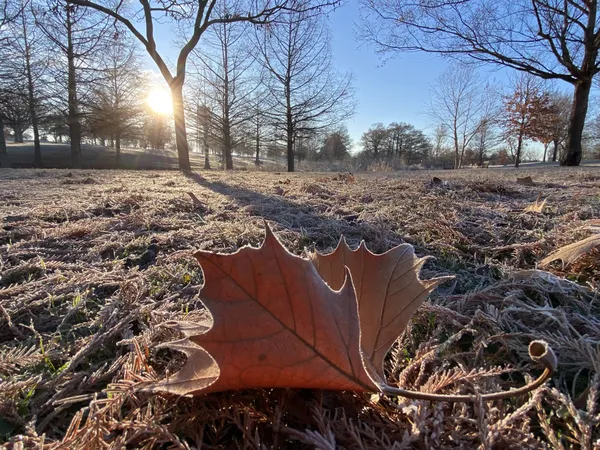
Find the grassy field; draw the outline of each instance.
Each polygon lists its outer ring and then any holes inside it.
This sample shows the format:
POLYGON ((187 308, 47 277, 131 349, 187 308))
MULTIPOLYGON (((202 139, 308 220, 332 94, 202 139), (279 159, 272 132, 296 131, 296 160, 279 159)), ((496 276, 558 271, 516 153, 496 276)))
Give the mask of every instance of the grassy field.
POLYGON ((600 174, 597 168, 554 168, 539 170, 478 170, 357 175, 353 181, 333 174, 235 173, 202 172, 186 177, 176 172, 33 170, 0 169, 0 441, 9 448, 94 449, 106 448, 257 449, 269 448, 370 449, 480 448, 485 449, 600 448, 600 251, 596 249, 564 269, 558 261, 546 272, 536 271, 536 264, 553 250, 591 235, 590 227, 600 226, 600 174), (282 389, 219 393, 189 399, 138 392, 141 383, 175 372, 182 363, 182 355, 155 346, 174 337, 159 324, 201 308, 202 272, 190 253, 198 248, 228 253, 245 244, 259 245, 263 238, 265 220, 289 249, 299 255, 306 249, 332 250, 343 233, 352 247, 364 239, 371 250, 380 253, 401 242, 413 243, 418 255, 432 255, 421 276, 455 275, 455 279, 442 285, 419 310, 386 361, 389 382, 424 392, 479 394, 519 386, 541 371, 527 359, 527 343, 536 338, 546 339, 559 356, 559 370, 552 380, 533 394, 505 401, 468 404, 432 403, 356 393, 282 389), (549 200, 543 213, 524 212, 540 195, 549 200), (153 243, 158 252, 156 259, 141 265, 139 259, 153 243), (534 186, 516 184, 516 176, 533 176, 534 186), (194 206, 187 192, 193 192, 203 204, 194 206))
MULTIPOLYGON (((109 147, 98 146, 83 144, 82 149, 82 157, 81 162, 82 168, 91 169, 162 170, 173 170, 178 169, 177 153, 173 150, 159 150, 135 148, 122 148, 120 161, 117 166, 115 150, 109 147)), ((51 168, 71 168, 70 145, 61 143, 41 143, 42 167, 51 168)), ((7 148, 7 157, 4 166, 14 168, 25 168, 34 167, 34 150, 32 141, 20 144, 8 143, 7 148)), ((234 165, 237 170, 255 170, 254 158, 250 157, 234 157, 234 165)), ((262 159, 261 170, 285 170, 284 160, 280 162, 262 159)), ((192 152, 189 157, 193 169, 202 169, 204 165, 204 155, 192 152)), ((219 156, 211 156, 210 161, 213 169, 218 169, 222 166, 219 156)))

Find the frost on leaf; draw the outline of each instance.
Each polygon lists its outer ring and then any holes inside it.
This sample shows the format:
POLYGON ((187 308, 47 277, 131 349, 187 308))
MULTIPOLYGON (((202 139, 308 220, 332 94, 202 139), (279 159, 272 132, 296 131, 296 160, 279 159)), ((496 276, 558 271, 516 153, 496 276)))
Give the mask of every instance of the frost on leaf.
POLYGON ((600 234, 596 234, 577 242, 565 246, 560 248, 549 255, 540 262, 540 267, 546 267, 552 262, 560 259, 563 263, 563 267, 572 263, 582 256, 591 251, 600 245, 600 234))
POLYGON ((213 319, 205 323, 173 322, 168 324, 185 335, 184 339, 164 345, 186 353, 187 361, 180 371, 151 386, 151 390, 186 395, 247 388, 278 387, 365 391, 379 391, 385 387, 382 365, 386 353, 404 329, 413 313, 442 279, 422 281, 417 276, 423 260, 415 257, 413 248, 406 243, 380 255, 374 255, 362 245, 352 252, 343 240, 333 254, 327 255, 313 254, 309 260, 290 254, 279 242, 268 227, 265 240, 261 248, 243 247, 235 253, 226 255, 200 251, 195 254, 203 270, 205 281, 201 296, 213 319))
POLYGON ((411 244, 402 244, 380 255, 370 252, 363 241, 356 250, 351 250, 343 237, 333 253, 325 255, 314 253, 309 256, 322 278, 332 289, 339 289, 345 281, 346 266, 350 273, 355 290, 358 306, 361 331, 361 346, 365 357, 372 365, 381 379, 384 379, 383 366, 384 359, 393 344, 404 330, 413 314, 436 286, 447 278, 438 278, 430 280, 420 280, 418 274, 426 258, 417 258, 411 244))

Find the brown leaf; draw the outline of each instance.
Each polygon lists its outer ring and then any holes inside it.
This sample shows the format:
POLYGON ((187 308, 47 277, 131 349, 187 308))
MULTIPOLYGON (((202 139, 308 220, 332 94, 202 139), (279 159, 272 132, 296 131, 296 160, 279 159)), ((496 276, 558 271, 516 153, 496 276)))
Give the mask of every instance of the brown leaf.
POLYGON ((543 213, 545 206, 546 206, 547 198, 540 202, 542 194, 540 193, 537 198, 535 202, 532 204, 527 206, 524 210, 526 212, 543 213))
MULTIPOLYGON (((344 240, 331 255, 314 255, 310 261, 288 253, 268 228, 265 243, 259 248, 244 247, 233 254, 227 255, 199 251, 195 255, 202 265, 205 279, 201 297, 210 311, 211 319, 202 314, 195 322, 169 322, 165 324, 185 335, 183 339, 161 345, 183 352, 187 357, 186 365, 176 374, 141 389, 185 395, 246 388, 278 387, 365 391, 373 391, 415 399, 460 402, 474 402, 473 395, 445 395, 407 390, 388 385, 383 376, 383 358, 418 306, 441 279, 422 281, 417 277, 424 260, 415 257, 413 248, 405 243, 381 255, 374 255, 365 248, 364 243, 355 251, 350 250, 344 240), (362 316, 359 321, 357 298, 351 276, 356 276, 362 316), (316 263, 330 284, 340 286, 338 292, 330 288, 321 277, 312 260, 316 263)), ((544 366, 545 370, 536 380, 517 389, 480 395, 479 400, 498 400, 530 392, 543 384, 556 370, 556 357, 545 341, 531 341, 529 351, 531 358, 544 366)))
POLYGON ((355 182, 355 177, 352 173, 348 172, 344 172, 346 173, 339 173, 332 178, 332 180, 336 181, 340 181, 346 184, 351 184, 355 182))
POLYGON ((564 267, 572 263, 580 257, 589 252, 600 245, 600 234, 596 234, 577 242, 565 246, 555 251, 541 261, 539 265, 540 267, 544 267, 548 265, 552 262, 559 259, 562 261, 564 267))
POLYGON ((321 278, 311 262, 287 252, 268 228, 264 244, 259 248, 245 247, 233 254, 226 255, 200 251, 195 254, 203 269, 205 280, 201 298, 214 318, 210 330, 206 324, 170 323, 187 336, 183 340, 165 345, 184 352, 188 357, 186 364, 178 373, 152 386, 151 390, 169 392, 182 395, 247 388, 275 387, 313 388, 364 391, 378 391, 380 380, 374 381, 364 366, 360 349, 360 332, 356 299, 349 276, 339 291, 332 290, 321 278))
POLYGON ((522 178, 517 177, 516 182, 521 185, 532 186, 535 184, 531 176, 526 176, 528 177, 520 177, 522 178))
POLYGON ((351 250, 343 237, 334 252, 324 255, 315 252, 309 256, 322 277, 332 289, 339 289, 345 281, 346 266, 351 274, 357 297, 361 330, 361 344, 364 354, 380 377, 384 380, 383 361, 390 348, 406 327, 411 317, 427 296, 439 283, 451 277, 439 278, 428 280, 419 280, 418 272, 427 258, 416 258, 412 245, 402 244, 380 255, 374 254, 367 249, 363 240, 357 250, 351 250))

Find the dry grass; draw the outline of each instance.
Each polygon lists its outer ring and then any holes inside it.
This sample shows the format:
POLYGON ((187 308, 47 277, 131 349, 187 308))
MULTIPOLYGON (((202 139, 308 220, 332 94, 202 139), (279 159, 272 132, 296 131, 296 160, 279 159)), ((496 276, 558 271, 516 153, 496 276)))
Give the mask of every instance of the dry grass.
POLYGON ((600 178, 593 169, 550 169, 518 173, 533 176, 534 186, 517 185, 514 170, 425 172, 347 177, 330 174, 204 173, 187 178, 175 173, 148 172, 3 170, 0 174, 0 273, 0 442, 9 448, 82 449, 118 448, 247 449, 280 448, 360 449, 447 448, 513 449, 518 448, 600 448, 600 299, 600 252, 596 250, 565 269, 558 262, 547 272, 535 271, 536 263, 554 249, 590 235, 586 227, 600 223, 600 178), (189 254, 199 248, 225 252, 262 240, 265 219, 293 252, 301 253, 305 247, 332 249, 343 232, 352 246, 364 239, 372 250, 380 252, 404 241, 415 245, 418 254, 435 256, 425 267, 424 276, 454 274, 455 280, 440 287, 415 317, 388 360, 389 379, 409 388, 442 393, 479 393, 519 386, 538 371, 526 361, 527 343, 537 336, 547 340, 559 355, 560 367, 552 382, 528 397, 472 405, 418 402, 352 393, 297 390, 268 390, 221 393, 190 399, 147 394, 135 390, 138 384, 177 370, 184 357, 155 346, 173 337, 159 324, 201 310, 202 273, 189 254), (158 257, 141 271, 136 263, 152 243, 159 247, 158 257), (548 200, 542 213, 524 211, 540 194, 548 200), (192 191, 203 204, 194 204, 187 193, 192 191))

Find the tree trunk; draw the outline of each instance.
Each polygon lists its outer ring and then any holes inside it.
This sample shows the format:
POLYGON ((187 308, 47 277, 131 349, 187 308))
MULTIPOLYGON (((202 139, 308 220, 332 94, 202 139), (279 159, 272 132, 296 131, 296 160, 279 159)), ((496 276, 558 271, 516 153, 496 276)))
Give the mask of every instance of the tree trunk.
POLYGON ((7 152, 6 138, 5 136, 3 119, 0 115, 0 167, 5 167, 8 155, 7 152))
POLYGON ((544 148, 543 161, 545 164, 547 156, 547 152, 549 145, 549 143, 544 143, 544 148))
POLYGON ((209 170, 211 169, 209 157, 209 152, 208 139, 210 120, 210 111, 206 108, 205 115, 202 119, 203 135, 203 139, 204 161, 204 169, 209 170))
POLYGON ((458 140, 456 133, 454 133, 454 142, 455 152, 454 165, 454 169, 460 169, 461 164, 460 153, 459 145, 458 140))
POLYGON ((119 167, 121 160, 121 135, 120 130, 116 130, 115 141, 115 145, 116 163, 117 167, 119 167))
POLYGON ((302 149, 301 140, 300 138, 293 140, 293 144, 294 154, 296 157, 298 165, 298 167, 302 167, 303 156, 302 151, 298 152, 298 146, 301 150, 302 149))
POLYGON ((286 107, 286 134, 287 158, 288 172, 294 172, 295 168, 294 166, 295 162, 294 147, 293 148, 294 132, 293 114, 291 103, 291 88, 290 84, 291 82, 288 77, 285 85, 286 107))
POLYGON ((255 165, 258 166, 260 165, 260 116, 257 112, 256 129, 256 148, 255 161, 255 165))
POLYGON ((515 168, 519 168, 523 139, 523 134, 524 133, 520 132, 518 137, 516 153, 515 160, 515 168))
POLYGON ((568 134, 565 146, 565 151, 560 162, 560 166, 579 166, 582 156, 582 138, 585 121, 588 108, 589 96, 592 84, 591 78, 587 80, 580 80, 575 86, 574 98, 571 113, 568 134))
POLYGON ((6 137, 5 136, 4 125, 2 116, 0 116, 0 155, 6 155, 7 153, 6 137))
POLYGON ((229 70, 229 66, 228 53, 229 47, 227 34, 228 30, 228 23, 223 23, 223 42, 222 46, 223 52, 223 67, 224 71, 223 90, 223 102, 222 106, 223 118, 223 126, 224 164, 225 170, 233 170, 232 151, 231 126, 230 111, 230 93, 229 70))
POLYGON ((552 160, 553 162, 557 161, 558 156, 559 142, 558 140, 554 140, 553 143, 554 144, 552 160))
POLYGON ((233 170, 232 152, 231 145, 231 135, 229 123, 229 119, 225 118, 223 125, 223 146, 224 146, 223 150, 224 152, 223 156, 224 162, 223 160, 225 170, 233 170))
POLYGON ((75 67, 75 59, 72 38, 71 8, 74 7, 68 4, 66 8, 67 34, 67 48, 68 70, 68 114, 70 134, 71 158, 71 163, 73 168, 78 168, 81 164, 81 126, 79 122, 78 112, 77 91, 75 67))
POLYGON ((291 113, 288 113, 287 118, 287 154, 288 172, 294 172, 295 158, 293 144, 293 125, 292 120, 291 113))
POLYGON ((256 145, 255 160, 255 164, 256 166, 260 166, 260 139, 258 135, 257 134, 256 145))
POLYGON ((187 137, 182 88, 183 90, 183 83, 176 81, 170 85, 173 104, 174 120, 179 167, 182 172, 187 173, 191 173, 191 168, 189 156, 189 149, 187 137))
POLYGON ((201 133, 202 122, 201 119, 201 112, 200 105, 198 102, 196 109, 196 142, 197 152, 200 153, 202 148, 201 133))
POLYGON ((17 126, 13 128, 14 134, 14 143, 23 143, 23 133, 20 129, 18 125, 17 126))
POLYGON ((31 58, 30 49, 25 18, 25 14, 22 12, 22 23, 25 48, 25 60, 28 89, 28 107, 33 130, 34 140, 34 158, 35 166, 38 167, 42 166, 41 148, 39 135, 38 120, 35 101, 33 76, 31 70, 31 58))
POLYGON ((209 158, 208 149, 209 148, 205 147, 205 155, 204 168, 205 170, 209 170, 211 169, 210 162, 209 158))

